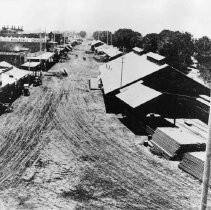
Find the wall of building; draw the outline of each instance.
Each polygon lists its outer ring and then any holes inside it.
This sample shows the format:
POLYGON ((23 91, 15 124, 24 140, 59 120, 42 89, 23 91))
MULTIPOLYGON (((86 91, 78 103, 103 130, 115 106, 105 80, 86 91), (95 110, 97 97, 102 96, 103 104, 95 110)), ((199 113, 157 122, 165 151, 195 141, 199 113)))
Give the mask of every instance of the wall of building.
MULTIPOLYGON (((18 48, 29 48, 30 52, 36 52, 40 50, 40 43, 38 42, 1 42, 0 40, 0 51, 5 52, 10 52, 14 51, 18 48)), ((42 50, 46 49, 45 48, 45 43, 42 43, 42 50)))
POLYGON ((1 54, 1 51, 0 53, 0 62, 3 61, 5 61, 17 67, 18 67, 24 63, 26 62, 26 54, 21 54, 17 53, 11 54, 1 54))

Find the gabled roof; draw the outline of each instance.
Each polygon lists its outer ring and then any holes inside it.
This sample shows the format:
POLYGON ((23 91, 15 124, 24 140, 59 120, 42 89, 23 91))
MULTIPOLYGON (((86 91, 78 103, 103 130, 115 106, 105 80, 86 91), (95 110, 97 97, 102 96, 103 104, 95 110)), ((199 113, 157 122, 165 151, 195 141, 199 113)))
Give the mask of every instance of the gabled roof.
POLYGON ((139 80, 146 76, 158 71, 163 68, 168 66, 166 64, 161 66, 159 66, 154 63, 147 60, 147 54, 140 56, 133 52, 128 53, 114 60, 100 66, 99 68, 101 75, 100 75, 103 85, 104 93, 106 94, 118 89, 124 86, 139 80))
POLYGON ((131 85, 125 89, 126 90, 116 95, 117 99, 118 98, 130 106, 130 107, 135 108, 161 95, 162 93, 150 88, 146 86, 145 86, 139 82, 135 83, 136 84, 131 85))
POLYGON ((101 52, 107 55, 111 58, 121 54, 123 53, 117 49, 119 48, 115 47, 114 47, 111 45, 103 44, 103 45, 96 47, 95 50, 98 50, 96 51, 101 52))
POLYGON ((105 44, 101 41, 99 40, 94 40, 91 42, 91 46, 95 45, 99 43, 105 44))

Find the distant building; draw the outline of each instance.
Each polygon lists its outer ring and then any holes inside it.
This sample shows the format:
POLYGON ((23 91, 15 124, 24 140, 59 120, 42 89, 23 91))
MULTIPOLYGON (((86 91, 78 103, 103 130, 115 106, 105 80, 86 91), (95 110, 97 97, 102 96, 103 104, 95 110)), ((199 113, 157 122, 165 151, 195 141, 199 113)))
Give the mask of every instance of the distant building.
POLYGON ((22 34, 24 30, 23 31, 23 26, 19 27, 21 26, 15 27, 17 26, 10 26, 12 27, 7 26, 3 26, 0 32, 0 35, 4 34, 5 35, 20 34, 22 34))

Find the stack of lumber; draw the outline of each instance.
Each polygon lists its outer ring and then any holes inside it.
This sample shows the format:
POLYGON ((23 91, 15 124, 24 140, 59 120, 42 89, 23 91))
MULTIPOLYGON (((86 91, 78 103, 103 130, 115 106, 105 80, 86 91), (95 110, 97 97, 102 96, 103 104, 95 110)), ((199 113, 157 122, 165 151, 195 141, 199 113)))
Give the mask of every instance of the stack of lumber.
POLYGON ((173 123, 170 122, 163 118, 159 115, 157 114, 153 114, 155 115, 147 115, 146 120, 145 118, 146 129, 146 133, 149 135, 153 135, 155 131, 158 127, 174 127, 173 123))
MULTIPOLYGON (((186 131, 194 134, 198 136, 200 136, 205 139, 206 139, 208 135, 208 125, 205 123, 198 119, 187 119, 183 118, 181 119, 177 119, 176 121, 176 125, 177 127, 182 129, 186 131)), ((173 123, 173 119, 164 118, 167 120, 171 123, 173 123)))
POLYGON ((151 141, 153 145, 155 150, 163 155, 165 158, 174 160, 177 159, 181 159, 182 155, 187 152, 204 151, 206 147, 206 143, 205 139, 184 130, 177 128, 164 128, 158 127, 160 128, 157 128, 153 136, 152 137, 152 141, 151 141))
POLYGON ((205 152, 194 152, 190 153, 186 153, 183 158, 178 167, 196 178, 202 181, 203 175, 204 166, 205 158, 205 152))

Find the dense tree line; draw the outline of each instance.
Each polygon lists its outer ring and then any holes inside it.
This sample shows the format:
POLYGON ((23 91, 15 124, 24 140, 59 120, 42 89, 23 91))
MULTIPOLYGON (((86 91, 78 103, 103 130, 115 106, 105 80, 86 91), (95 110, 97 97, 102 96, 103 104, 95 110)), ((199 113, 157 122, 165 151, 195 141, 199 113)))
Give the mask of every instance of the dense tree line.
POLYGON ((120 29, 113 33, 113 34, 109 31, 97 31, 93 33, 93 37, 102 41, 109 44, 112 44, 122 50, 123 48, 127 51, 131 51, 134 46, 141 47, 146 52, 154 52, 164 56, 167 58, 167 63, 172 66, 185 73, 187 73, 188 69, 193 63, 193 57, 197 60, 198 64, 197 66, 202 76, 206 80, 211 79, 211 40, 207 37, 203 37, 198 39, 194 39, 190 33, 186 32, 174 31, 168 30, 164 30, 159 33, 150 33, 142 37, 141 33, 134 31, 130 29, 120 29))
POLYGON ((120 29, 113 34, 109 31, 95 31, 93 34, 94 39, 98 39, 110 45, 111 44, 121 49, 121 50, 125 49, 125 51, 130 51, 133 47, 137 46, 142 47, 142 43, 141 45, 142 39, 142 35, 138 32, 136 32, 130 29, 120 29))

